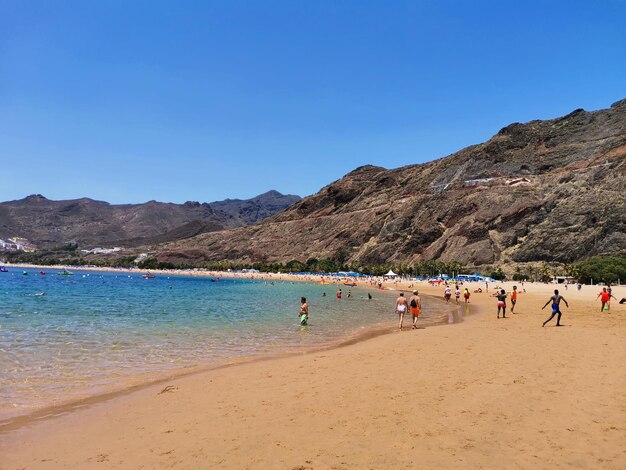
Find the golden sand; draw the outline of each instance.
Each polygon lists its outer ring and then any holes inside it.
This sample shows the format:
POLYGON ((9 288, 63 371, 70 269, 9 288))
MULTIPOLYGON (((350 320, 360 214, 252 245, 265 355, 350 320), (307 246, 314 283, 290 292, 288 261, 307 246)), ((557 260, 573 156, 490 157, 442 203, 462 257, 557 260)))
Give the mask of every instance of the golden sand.
MULTIPOLYGON (((459 468, 553 468, 558 467, 626 469, 626 305, 613 304, 611 313, 600 313, 596 287, 585 286, 581 292, 561 290, 571 308, 562 307, 564 327, 540 326, 549 315, 549 307, 541 311, 554 286, 526 284, 527 292, 519 295, 517 313, 506 319, 496 319, 495 300, 486 293, 472 295, 469 316, 461 305, 461 324, 395 332, 342 348, 208 371, 137 390, 48 419, 44 419, 0 434, 0 469, 4 469, 215 468, 238 469, 459 468)), ((444 288, 418 284, 419 292, 441 295, 444 288)), ((626 296, 626 287, 617 287, 613 293, 619 298, 626 296)), ((397 322, 390 303, 390 331, 397 322)))

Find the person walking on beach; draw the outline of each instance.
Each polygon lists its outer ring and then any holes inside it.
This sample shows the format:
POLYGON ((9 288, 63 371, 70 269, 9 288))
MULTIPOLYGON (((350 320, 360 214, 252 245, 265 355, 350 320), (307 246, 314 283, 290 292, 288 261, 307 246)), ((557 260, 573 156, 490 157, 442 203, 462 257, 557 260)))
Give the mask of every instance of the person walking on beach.
POLYGON ((444 297, 447 303, 449 303, 451 296, 451 290, 449 286, 447 284, 446 287, 444 291, 444 297))
POLYGON ((401 292, 396 300, 395 309, 399 317, 399 329, 402 330, 404 315, 406 313, 407 309, 407 301, 404 296, 404 293, 401 292))
POLYGON ((455 295, 456 305, 457 303, 458 305, 461 294, 458 284, 457 285, 455 289, 455 295))
POLYGON ((300 320, 300 324, 303 326, 307 325, 308 321, 309 312, 309 308, 305 297, 301 297, 301 303, 299 315, 300 320))
POLYGON ((469 290, 470 289, 466 287, 464 290, 463 296, 465 301, 465 303, 469 303, 469 300, 471 295, 469 290))
POLYGON ((418 317, 421 312, 421 300, 418 294, 418 290, 414 290, 412 295, 409 300, 409 310, 412 315, 413 319, 413 329, 417 329, 417 324, 416 324, 418 317))
POLYGON ((552 301, 552 313, 550 317, 542 324, 542 328, 555 317, 554 316, 558 314, 556 326, 562 326, 560 323, 561 316, 562 314, 560 310, 560 303, 562 300, 569 309, 568 302, 560 295, 558 290, 554 290, 554 295, 550 297, 550 298, 542 308, 542 310, 552 301))
POLYGON ((506 312, 506 303, 507 295, 505 290, 501 289, 499 293, 497 292, 492 296, 497 297, 498 301, 497 306, 497 318, 500 318, 500 312, 502 309, 502 318, 506 318, 505 314, 506 312))
POLYGON ((613 298, 617 300, 612 294, 605 286, 600 293, 598 295, 596 299, 596 301, 599 297, 601 301, 601 308, 600 312, 606 311, 610 312, 610 299, 613 298))
POLYGON ((511 302, 511 313, 514 314, 514 309, 516 305, 518 291, 517 293, 517 286, 513 286, 513 291, 512 291, 510 296, 511 302))

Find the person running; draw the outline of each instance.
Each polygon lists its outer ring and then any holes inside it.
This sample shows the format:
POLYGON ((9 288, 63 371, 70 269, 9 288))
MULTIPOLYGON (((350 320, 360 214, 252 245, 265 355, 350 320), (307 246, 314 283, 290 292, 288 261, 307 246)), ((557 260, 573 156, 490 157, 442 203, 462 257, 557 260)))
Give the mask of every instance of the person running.
POLYGON ((402 330, 404 315, 406 313, 407 309, 407 301, 405 297, 404 298, 404 293, 401 292, 398 297, 396 301, 395 308, 395 310, 399 317, 399 329, 402 330))
POLYGON ((447 284, 446 287, 444 291, 444 297, 447 303, 449 303, 451 296, 451 289, 447 284))
POLYGON ((562 326, 560 323, 561 316, 562 314, 560 310, 560 303, 562 300, 569 309, 568 302, 560 295, 558 290, 554 290, 554 295, 550 297, 550 298, 542 308, 542 310, 552 301, 552 313, 550 317, 542 324, 542 328, 555 317, 554 316, 558 314, 556 326, 562 326))
POLYGON ((418 290, 414 290, 412 295, 409 300, 409 310, 412 315, 413 319, 413 329, 417 329, 417 324, 416 324, 418 317, 421 312, 421 300, 418 294, 418 290))
POLYGON ((458 284, 455 289, 455 295, 456 305, 457 303, 458 305, 461 294, 460 290, 458 286, 458 284))
POLYGON ((302 326, 307 325, 309 314, 309 308, 305 297, 301 297, 301 302, 300 311, 299 313, 300 323, 302 326))
POLYGON ((497 306, 497 318, 500 318, 500 311, 502 311, 502 318, 506 318, 505 314, 506 312, 506 303, 507 295, 505 290, 501 289, 499 293, 497 292, 492 296, 497 297, 498 301, 497 306))
POLYGON ((465 301, 465 303, 469 303, 469 300, 471 295, 469 290, 470 289, 466 287, 464 290, 463 296, 465 301))
POLYGON ((516 304, 517 298, 517 294, 518 294, 517 290, 517 286, 513 286, 513 291, 512 291, 510 296, 511 302, 511 313, 513 314, 515 313, 514 310, 516 304))
POLYGON ((596 301, 599 297, 601 301, 601 308, 600 312, 603 312, 605 310, 610 312, 610 299, 614 297, 616 301, 617 300, 612 294, 605 286, 600 293, 598 295, 596 299, 596 301))

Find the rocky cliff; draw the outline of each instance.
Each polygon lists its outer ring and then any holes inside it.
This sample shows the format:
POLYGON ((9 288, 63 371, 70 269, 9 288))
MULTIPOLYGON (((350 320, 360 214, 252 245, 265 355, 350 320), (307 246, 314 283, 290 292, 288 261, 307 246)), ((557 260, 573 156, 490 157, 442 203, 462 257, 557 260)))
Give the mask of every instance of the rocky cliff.
POLYGON ((474 266, 506 261, 550 261, 569 262, 594 254, 626 255, 626 210, 624 184, 626 173, 626 99, 604 110, 589 112, 580 109, 557 119, 507 125, 486 143, 469 147, 447 157, 428 163, 389 170, 375 166, 361 167, 280 213, 256 225, 203 234, 183 241, 158 246, 159 256, 172 260, 191 248, 200 259, 242 262, 300 260, 330 258, 344 263, 367 264, 387 262, 410 263, 423 259, 457 260, 474 266))

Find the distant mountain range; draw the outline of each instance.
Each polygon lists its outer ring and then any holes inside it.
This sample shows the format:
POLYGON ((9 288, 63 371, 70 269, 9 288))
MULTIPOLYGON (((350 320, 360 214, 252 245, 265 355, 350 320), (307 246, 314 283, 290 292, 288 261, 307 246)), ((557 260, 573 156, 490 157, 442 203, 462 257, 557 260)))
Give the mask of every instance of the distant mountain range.
POLYGON ((301 199, 299 196, 282 194, 273 190, 247 200, 230 199, 210 203, 188 202, 182 204, 164 203, 153 201, 141 204, 131 204, 115 205, 87 198, 58 201, 50 200, 41 195, 32 195, 20 200, 0 203, 0 238, 23 237, 35 243, 41 248, 53 248, 69 243, 76 243, 82 248, 110 246, 134 247, 184 239, 199 234, 256 223, 267 217, 275 214, 301 199))
POLYGON ((269 262, 330 258, 341 263, 356 265, 386 263, 407 264, 426 259, 457 260, 474 266, 498 263, 547 261, 570 262, 595 254, 626 255, 626 99, 604 110, 589 112, 579 109, 561 118, 508 125, 485 143, 468 147, 445 158, 427 163, 389 170, 376 166, 361 167, 281 212, 254 225, 212 232, 157 246, 158 258, 164 260, 188 259, 187 251, 192 250, 198 261, 269 262))

